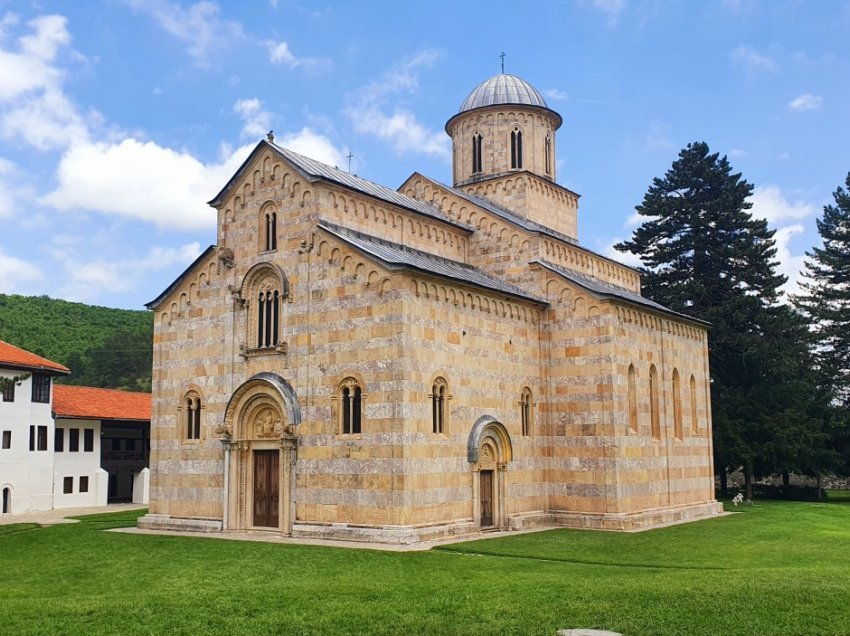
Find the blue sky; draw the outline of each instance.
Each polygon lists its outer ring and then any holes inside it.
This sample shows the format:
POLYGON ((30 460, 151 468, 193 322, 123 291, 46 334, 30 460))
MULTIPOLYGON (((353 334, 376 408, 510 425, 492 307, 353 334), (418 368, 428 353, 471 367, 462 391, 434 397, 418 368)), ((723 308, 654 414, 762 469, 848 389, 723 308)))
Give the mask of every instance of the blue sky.
POLYGON ((579 228, 581 243, 612 256, 611 244, 630 235, 635 209, 654 176, 662 176, 687 142, 705 141, 756 187, 753 210, 776 228, 782 271, 795 281, 805 252, 818 242, 815 221, 850 169, 850 0, 721 0, 713 1, 567 0, 556 2, 353 2, 118 0, 0 2, 0 293, 40 294, 114 307, 138 308, 158 295, 215 238, 214 211, 206 205, 267 130, 274 129, 277 143, 343 168, 352 152, 352 173, 397 188, 413 170, 450 182, 449 141, 442 128, 476 84, 499 72, 499 52, 506 51, 506 71, 528 80, 565 119, 557 140, 558 182, 581 194, 579 228))

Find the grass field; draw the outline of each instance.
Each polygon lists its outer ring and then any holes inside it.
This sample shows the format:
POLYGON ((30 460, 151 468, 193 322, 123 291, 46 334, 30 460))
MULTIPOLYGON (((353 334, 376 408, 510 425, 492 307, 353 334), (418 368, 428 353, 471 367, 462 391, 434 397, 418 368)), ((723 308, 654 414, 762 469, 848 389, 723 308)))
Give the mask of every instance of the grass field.
POLYGON ((823 503, 762 501, 726 517, 635 534, 559 530, 466 542, 424 552, 391 553, 379 551, 102 532, 106 528, 133 525, 138 513, 90 516, 80 524, 41 528, 28 524, 0 526, 0 634, 553 634, 561 627, 609 629, 628 635, 756 634, 765 635, 850 634, 850 497, 823 503))

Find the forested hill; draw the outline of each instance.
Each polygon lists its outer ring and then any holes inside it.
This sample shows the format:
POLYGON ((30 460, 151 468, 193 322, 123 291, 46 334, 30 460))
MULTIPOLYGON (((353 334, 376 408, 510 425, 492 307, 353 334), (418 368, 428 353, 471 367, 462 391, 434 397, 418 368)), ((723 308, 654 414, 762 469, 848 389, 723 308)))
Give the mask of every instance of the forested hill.
POLYGON ((63 383, 141 391, 150 391, 151 381, 153 315, 146 311, 126 310, 94 306, 54 299, 44 296, 33 297, 0 294, 0 339, 64 365, 73 371, 71 376, 56 379, 63 383))

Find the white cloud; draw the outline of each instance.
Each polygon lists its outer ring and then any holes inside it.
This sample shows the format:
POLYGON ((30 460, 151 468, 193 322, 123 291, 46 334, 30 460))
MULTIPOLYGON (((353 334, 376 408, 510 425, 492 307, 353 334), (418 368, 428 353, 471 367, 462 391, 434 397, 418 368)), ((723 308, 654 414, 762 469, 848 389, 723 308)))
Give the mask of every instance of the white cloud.
POLYGON ((297 153, 307 156, 332 166, 342 167, 346 150, 337 149, 328 138, 315 132, 308 127, 304 127, 300 131, 288 134, 276 139, 276 143, 281 146, 292 150, 297 153))
POLYGON ((149 15, 165 31, 186 45, 188 53, 198 65, 207 66, 214 53, 224 50, 236 41, 243 39, 244 35, 241 25, 237 22, 224 20, 219 17, 219 6, 214 2, 203 0, 185 7, 177 3, 164 0, 125 0, 128 6, 149 15))
POLYGON ((95 299, 104 293, 126 293, 134 291, 141 280, 152 272, 169 268, 175 265, 189 265, 201 252, 201 246, 197 241, 177 247, 152 247, 147 254, 139 258, 123 258, 115 261, 100 259, 90 260, 80 259, 76 250, 63 251, 60 257, 67 282, 59 289, 59 295, 66 299, 83 302, 95 299))
POLYGON ((564 91, 555 88, 551 88, 543 91, 544 96, 550 99, 557 101, 563 101, 568 99, 568 94, 564 91))
POLYGON ((380 79, 374 81, 357 91, 354 97, 356 103, 345 111, 357 132, 376 136, 380 139, 389 142, 398 153, 417 152, 438 156, 446 159, 450 158, 450 140, 441 130, 431 130, 418 121, 415 114, 399 105, 388 107, 389 98, 400 93, 410 93, 418 89, 417 70, 422 67, 430 67, 440 55, 435 50, 423 50, 382 75, 380 79))
POLYGON ((732 11, 733 13, 738 14, 749 13, 754 9, 757 3, 757 0, 723 0, 723 5, 732 11))
MULTIPOLYGON (((0 48, 0 114, 0 137, 21 139, 39 149, 61 148, 69 144, 86 140, 88 136, 88 124, 63 92, 64 71, 54 64, 61 51, 63 58, 74 57, 70 47, 71 38, 67 28, 67 18, 57 15, 44 15, 27 22, 28 32, 17 39, 17 50, 0 48)), ((16 21, 3 18, 4 27, 14 26, 16 21)))
POLYGON ((745 158, 749 156, 749 152, 747 150, 734 148, 729 151, 728 156, 734 159, 745 158))
POLYGON ((670 138, 671 133, 671 129, 670 125, 663 121, 659 120, 651 120, 649 130, 646 136, 644 146, 646 150, 651 152, 658 151, 668 151, 673 149, 674 145, 670 138))
POLYGON ((800 293, 801 272, 804 266, 805 254, 797 255, 791 255, 790 242, 792 237, 804 232, 803 224, 794 224, 777 230, 774 236, 777 250, 778 272, 786 276, 789 280, 780 288, 787 294, 783 298, 787 300, 788 295, 795 295, 800 293))
POLYGON ((751 211, 754 217, 765 219, 772 225, 789 220, 797 220, 812 216, 816 213, 816 207, 810 203, 800 200, 792 202, 788 200, 777 185, 768 184, 768 185, 756 187, 749 200, 753 203, 751 211))
POLYGON ((799 96, 789 102, 788 106, 791 111, 798 112, 816 110, 820 110, 823 101, 822 97, 806 93, 799 96))
POLYGON ((748 46, 741 45, 734 49, 730 54, 733 64, 742 68, 749 74, 763 73, 773 73, 779 71, 779 65, 771 58, 763 54, 748 46))
POLYGON ((623 241, 623 238, 614 238, 605 246, 600 250, 603 255, 624 265, 635 268, 642 266, 642 263, 639 256, 630 252, 620 252, 615 249, 614 245, 623 241))
POLYGON ((287 42, 283 41, 277 41, 267 40, 263 42, 269 53, 269 61, 274 64, 282 64, 291 68, 302 67, 312 69, 329 65, 330 61, 324 58, 306 57, 297 57, 291 51, 287 42))
POLYGON ((145 220, 160 226, 188 230, 214 227, 215 213, 204 203, 214 196, 238 168, 253 148, 253 144, 242 146, 217 163, 204 164, 190 154, 162 147, 152 142, 125 139, 119 143, 85 143, 71 148, 62 158, 57 172, 58 188, 41 198, 41 202, 61 210, 81 209, 145 220))
POLYGON ((241 99, 234 104, 233 110, 243 119, 244 123, 241 133, 243 138, 257 138, 265 135, 271 129, 271 113, 263 109, 263 102, 257 98, 241 99))
POLYGON ((36 265, 4 253, 2 247, 0 247, 0 293, 11 293, 21 290, 20 284, 37 281, 43 278, 43 273, 36 265))

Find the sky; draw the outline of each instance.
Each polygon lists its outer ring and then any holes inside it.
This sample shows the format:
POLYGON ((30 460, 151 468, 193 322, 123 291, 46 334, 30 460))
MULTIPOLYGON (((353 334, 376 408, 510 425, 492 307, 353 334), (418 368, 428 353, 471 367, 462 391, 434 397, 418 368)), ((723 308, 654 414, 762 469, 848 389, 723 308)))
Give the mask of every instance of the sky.
POLYGON ((638 221, 634 212, 654 177, 662 177, 688 142, 704 141, 755 187, 752 212, 775 228, 781 270, 793 292, 807 251, 820 242, 814 223, 850 170, 850 0, 575 0, 523 2, 373 2, 113 0, 0 2, 0 293, 42 295, 112 307, 139 309, 165 289, 215 238, 215 211, 207 205, 269 129, 278 144, 347 170, 366 178, 396 189, 415 170, 443 182, 451 182, 450 141, 443 127, 475 86, 500 71, 500 52, 505 52, 505 70, 533 84, 565 121, 557 134, 557 182, 580 194, 579 239, 583 245, 632 265, 634 261, 611 247, 629 236, 638 221))

